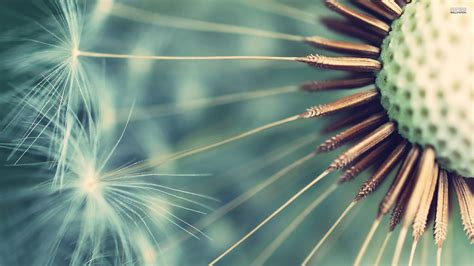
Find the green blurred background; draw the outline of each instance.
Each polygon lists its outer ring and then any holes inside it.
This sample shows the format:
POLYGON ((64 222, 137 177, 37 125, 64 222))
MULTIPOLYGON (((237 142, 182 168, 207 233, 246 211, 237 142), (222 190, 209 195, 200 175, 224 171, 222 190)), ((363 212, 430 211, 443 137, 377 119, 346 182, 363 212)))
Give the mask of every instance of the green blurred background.
MULTIPOLYGON (((124 140, 119 149, 121 160, 128 161, 168 155, 181 150, 212 143, 245 131, 304 111, 307 107, 335 99, 345 92, 312 94, 301 92, 266 97, 208 108, 185 109, 196 100, 267 89, 342 76, 343 73, 314 69, 302 64, 289 62, 224 61, 202 62, 178 62, 166 61, 154 62, 114 60, 87 60, 89 64, 104 65, 105 72, 98 77, 106 80, 107 86, 114 96, 114 104, 118 110, 127 110, 131 105, 131 99, 137 99, 136 110, 152 106, 178 106, 179 112, 133 121, 128 126, 124 140)), ((195 155, 160 167, 156 172, 197 173, 211 173, 208 177, 180 178, 168 178, 162 181, 167 185, 219 198, 221 202, 214 204, 216 209, 263 182, 281 169, 310 152, 327 137, 317 132, 333 118, 309 120, 279 127, 216 149, 195 155)), ((110 15, 104 19, 98 34, 82 36, 89 49, 98 52, 191 56, 241 55, 304 56, 313 53, 331 54, 316 50, 301 43, 242 35, 202 32, 128 21, 110 15)), ((333 152, 319 156, 288 174, 204 230, 213 240, 191 238, 163 254, 175 263, 185 265, 203 265, 209 262, 256 225, 324 169, 337 154, 333 152)), ((145 0, 118 2, 167 15, 242 26, 271 31, 306 36, 316 35, 341 40, 348 39, 326 29, 318 20, 323 17, 334 16, 320 1, 300 0, 278 1, 312 15, 313 23, 279 15, 254 1, 224 0, 145 0)), ((367 175, 361 175, 358 179, 340 188, 319 206, 269 260, 268 265, 293 265, 301 262, 350 202, 367 175)), ((320 265, 347 265, 352 263, 376 214, 378 203, 389 184, 388 179, 379 190, 361 203, 344 221, 319 252, 314 262, 320 265)), ((337 172, 305 194, 288 209, 240 246, 222 261, 226 265, 249 265, 294 218, 338 177, 337 172)), ((1 2, 2 14, 0 21, 2 31, 11 34, 12 28, 29 24, 26 16, 40 21, 48 15, 40 1, 7 1, 1 2)), ((447 266, 455 258, 467 264, 474 259, 472 247, 463 233, 456 205, 454 205, 453 221, 445 252, 447 266)), ((373 240, 366 257, 366 263, 372 263, 387 231, 386 219, 373 240)), ((435 250, 430 225, 418 253, 426 249, 428 265, 434 263, 435 250)), ((2 90, 7 93, 21 80, 2 75, 2 90)), ((11 206, 3 202, 1 212, 6 221, 14 211, 21 212, 21 206, 11 206)), ((5 178, 3 188, 12 191, 18 186, 25 186, 24 182, 11 182, 12 178, 5 178)), ((18 169, 7 166, 1 168, 1 177, 13 177, 18 169)), ((181 217, 194 224, 206 217, 184 213, 181 217)), ((391 239, 384 262, 389 263, 395 240, 391 239)), ((176 238, 185 233, 175 228, 168 239, 176 238)), ((405 244, 404 260, 408 257, 409 244, 405 244)), ((88 9, 93 9, 95 1, 87 1, 88 9)), ((119 133, 125 124, 119 122, 116 126, 119 133)), ((13 44, 3 43, 5 50, 13 44)), ((12 254, 0 254, 7 257, 12 254)))

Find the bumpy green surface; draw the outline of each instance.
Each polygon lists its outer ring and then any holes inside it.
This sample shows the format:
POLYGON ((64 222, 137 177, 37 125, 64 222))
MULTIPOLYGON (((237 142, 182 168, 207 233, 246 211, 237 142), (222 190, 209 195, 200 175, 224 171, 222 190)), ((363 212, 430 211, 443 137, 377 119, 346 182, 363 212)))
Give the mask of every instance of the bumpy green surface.
POLYGON ((436 0, 419 0, 407 5, 402 16, 394 22, 389 36, 384 40, 381 57, 383 68, 378 75, 377 84, 381 91, 383 105, 392 120, 398 123, 399 132, 410 141, 424 146, 431 145, 436 150, 438 161, 443 168, 468 177, 474 176, 474 92, 473 84, 474 76, 474 28, 473 24, 474 1, 436 0), (452 14, 451 7, 467 7, 467 14, 452 14))

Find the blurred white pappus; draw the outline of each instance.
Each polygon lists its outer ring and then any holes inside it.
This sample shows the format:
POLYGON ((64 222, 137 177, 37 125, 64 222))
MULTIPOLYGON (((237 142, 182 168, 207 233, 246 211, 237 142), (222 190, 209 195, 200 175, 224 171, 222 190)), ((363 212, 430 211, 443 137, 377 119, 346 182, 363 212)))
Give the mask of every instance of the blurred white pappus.
POLYGON ((23 139, 38 139, 44 131, 35 130, 40 125, 44 128, 55 125, 61 125, 64 129, 52 131, 56 134, 65 133, 56 137, 65 137, 68 133, 65 129, 71 128, 67 124, 69 112, 83 112, 85 117, 91 116, 97 99, 90 91, 89 75, 95 72, 78 59, 80 46, 91 42, 82 40, 84 23, 88 19, 83 16, 83 3, 75 0, 57 0, 48 3, 47 8, 49 15, 47 20, 31 22, 10 32, 5 33, 3 40, 13 43, 12 47, 5 52, 1 63, 12 84, 18 84, 9 103, 14 105, 9 113, 3 120, 3 128, 7 130, 15 127, 20 123, 27 123, 31 124, 23 133, 23 139))
POLYGON ((33 179, 33 184, 26 186, 22 190, 6 191, 20 202, 27 202, 29 207, 23 212, 15 212, 14 230, 11 230, 13 242, 12 250, 22 250, 15 253, 19 264, 30 263, 33 257, 35 265, 46 265, 67 263, 71 265, 98 264, 110 264, 117 265, 143 263, 164 263, 166 255, 161 252, 159 248, 161 242, 173 236, 173 230, 183 231, 197 238, 208 237, 185 220, 192 215, 204 215, 211 207, 199 201, 214 202, 213 198, 160 184, 160 176, 195 176, 200 174, 160 174, 133 170, 133 163, 114 167, 115 153, 123 134, 116 141, 103 136, 91 125, 82 125, 77 118, 69 123, 72 127, 68 139, 68 149, 63 153, 51 153, 50 148, 38 142, 30 148, 32 154, 40 155, 46 153, 63 157, 55 160, 62 162, 61 172, 51 179, 51 168, 40 165, 28 179, 33 179), (41 240, 41 244, 26 245, 34 240, 41 240))
MULTIPOLYGON (((38 155, 48 162, 50 169, 55 169, 56 172, 53 183, 62 186, 65 169, 72 157, 76 161, 72 165, 85 164, 76 162, 82 158, 93 158, 89 156, 77 156, 86 154, 93 151, 93 146, 100 143, 90 143, 90 141, 97 140, 100 134, 103 141, 105 135, 111 136, 114 131, 115 118, 113 99, 110 93, 112 92, 102 87, 96 87, 96 90, 92 90, 94 97, 99 103, 91 109, 85 109, 82 107, 76 112, 67 109, 59 118, 57 115, 61 110, 54 106, 47 110, 43 110, 42 106, 43 100, 37 97, 26 100, 20 98, 21 107, 24 114, 17 117, 14 124, 10 124, 3 137, 8 139, 8 146, 12 148, 8 160, 15 165, 21 165, 24 157, 30 153, 34 155, 38 155)), ((57 95, 48 95, 50 101, 61 101, 56 99, 57 95)))

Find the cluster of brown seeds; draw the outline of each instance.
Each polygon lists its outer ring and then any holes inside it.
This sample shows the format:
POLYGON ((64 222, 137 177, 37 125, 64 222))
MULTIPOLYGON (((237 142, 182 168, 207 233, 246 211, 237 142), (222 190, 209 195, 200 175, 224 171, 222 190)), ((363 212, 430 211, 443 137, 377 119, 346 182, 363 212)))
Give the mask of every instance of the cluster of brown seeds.
POLYGON ((382 218, 392 210, 387 236, 376 260, 376 265, 380 262, 385 248, 396 226, 400 224, 401 228, 392 263, 398 264, 403 245, 410 227, 412 227, 413 242, 409 263, 413 264, 413 259, 418 241, 425 232, 430 219, 434 219, 434 237, 438 250, 437 261, 440 265, 442 246, 447 235, 449 195, 456 193, 465 230, 470 242, 474 244, 474 195, 470 181, 464 177, 442 170, 436 161, 436 151, 431 147, 421 147, 410 143, 397 133, 397 126, 395 122, 390 121, 380 102, 380 94, 374 83, 376 71, 382 68, 381 62, 376 59, 380 52, 380 44, 389 32, 391 22, 402 15, 403 8, 409 1, 380 0, 376 1, 354 0, 354 4, 358 5, 364 12, 350 8, 334 0, 325 0, 327 7, 343 16, 344 20, 331 19, 324 21, 331 29, 360 38, 365 44, 328 40, 316 36, 303 38, 305 42, 314 46, 338 52, 348 56, 340 57, 330 57, 315 55, 293 59, 315 67, 346 71, 350 74, 344 79, 311 82, 301 86, 302 90, 312 92, 328 90, 355 89, 374 84, 374 88, 355 93, 332 102, 312 107, 305 112, 289 120, 314 118, 341 112, 346 115, 328 126, 324 131, 331 132, 346 128, 323 142, 312 155, 334 150, 346 143, 355 141, 354 145, 337 157, 324 172, 296 194, 245 236, 210 264, 216 263, 289 205, 297 198, 330 172, 339 169, 344 169, 337 186, 351 180, 373 165, 378 167, 368 180, 364 183, 356 194, 352 202, 324 237, 314 248, 303 263, 307 264, 325 240, 350 209, 376 189, 392 171, 397 171, 391 185, 381 202, 374 223, 365 240, 356 259, 355 265, 360 264, 363 256, 382 218), (433 205, 433 215, 429 215, 433 205))

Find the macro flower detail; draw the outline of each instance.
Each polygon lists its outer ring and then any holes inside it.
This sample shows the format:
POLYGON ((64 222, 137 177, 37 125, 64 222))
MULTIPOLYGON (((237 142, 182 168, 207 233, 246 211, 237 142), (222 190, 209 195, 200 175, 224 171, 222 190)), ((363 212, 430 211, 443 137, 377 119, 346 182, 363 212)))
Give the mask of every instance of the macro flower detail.
MULTIPOLYGON (((121 101, 127 110, 123 125, 111 122, 116 112, 115 101, 104 84, 108 77, 95 73, 94 63, 88 64, 80 59, 80 40, 83 34, 85 2, 73 0, 58 0, 45 3, 51 17, 13 33, 9 30, 6 42, 21 43, 4 53, 1 61, 12 79, 19 79, 19 84, 2 104, 12 108, 3 118, 0 149, 10 152, 6 159, 9 163, 5 168, 10 170, 2 178, 1 212, 2 220, 2 251, 0 265, 82 265, 87 264, 114 265, 137 264, 146 265, 172 263, 172 256, 164 258, 161 246, 166 241, 170 242, 170 234, 176 229, 195 238, 210 238, 181 217, 191 214, 198 217, 213 209, 209 203, 217 202, 215 198, 173 187, 163 180, 170 178, 190 178, 208 175, 193 174, 158 173, 156 169, 133 170, 133 160, 120 158, 125 151, 119 151, 128 128, 133 102, 121 101), (16 206, 16 211, 8 206, 16 206), (41 34, 34 31, 39 29, 41 34)), ((92 34, 94 29, 90 28, 88 34, 92 34)))
MULTIPOLYGON (((471 76, 473 60, 470 41, 474 35, 469 23, 473 18, 449 16, 449 6, 454 3, 447 1, 414 1, 402 4, 403 8, 393 1, 382 1, 374 3, 367 1, 354 1, 371 14, 364 13, 333 0, 326 0, 326 6, 361 26, 367 34, 382 37, 379 50, 370 44, 373 40, 366 38, 366 45, 322 41, 317 37, 307 38, 315 41, 316 46, 344 53, 368 57, 329 57, 313 55, 297 60, 316 67, 357 72, 374 72, 377 89, 369 90, 344 97, 337 101, 312 107, 299 116, 305 119, 318 117, 347 109, 354 109, 353 114, 381 103, 388 113, 387 121, 373 119, 383 117, 372 111, 360 117, 344 121, 349 125, 355 125, 330 138, 318 147, 316 153, 334 150, 340 143, 357 136, 361 140, 334 160, 326 170, 212 262, 217 263, 292 203, 311 187, 334 170, 347 168, 339 182, 348 181, 377 161, 382 161, 376 171, 362 186, 354 199, 324 236, 314 247, 303 262, 303 266, 309 263, 336 227, 355 205, 377 188, 398 163, 402 162, 389 190, 380 204, 378 214, 355 260, 355 266, 360 264, 369 244, 383 217, 390 209, 394 208, 390 224, 390 230, 377 258, 375 264, 379 263, 393 230, 400 223, 401 229, 393 255, 392 265, 398 264, 409 227, 413 230, 413 239, 409 262, 412 266, 419 238, 425 233, 431 205, 437 206, 434 235, 438 247, 437 264, 441 263, 442 245, 447 233, 447 194, 457 193, 466 233, 472 244, 473 205, 469 203, 474 195, 463 178, 473 175, 471 133, 474 129, 471 112, 467 108, 472 101, 472 84, 461 81, 463 77, 471 76), (380 63, 371 58, 373 51, 381 51, 380 63), (468 27, 467 37, 461 37, 460 30, 468 27), (439 181, 439 197, 437 203, 434 194, 439 181), (448 178, 456 185, 448 191, 448 178), (453 30, 440 32, 439 27, 453 30), (402 138, 394 133, 396 127, 402 138)), ((327 83, 329 89, 350 88, 351 81, 358 83, 359 79, 317 83, 303 84, 303 90, 320 91, 327 83)), ((468 9, 474 8, 470 3, 468 9)))
POLYGON ((378 75, 377 85, 381 90, 382 102, 393 120, 397 121, 400 133, 411 142, 425 146, 429 145, 435 148, 438 161, 443 168, 453 171, 465 176, 474 176, 474 157, 471 133, 474 128, 474 114, 465 108, 472 103, 473 97, 472 85, 465 77, 473 76, 474 56, 470 50, 474 34, 471 26, 473 21, 471 16, 453 15, 449 13, 450 7, 456 3, 463 4, 463 1, 418 1, 406 7, 403 15, 393 23, 391 32, 386 38, 383 44, 381 59, 384 65, 382 70, 378 75))
MULTIPOLYGON (((472 0, 382 0, 322 1, 326 8, 317 14, 330 13, 336 17, 320 17, 298 7, 273 0, 252 1, 242 0, 219 4, 250 8, 265 14, 311 23, 316 19, 334 35, 293 34, 164 14, 151 9, 159 3, 109 0, 86 1, 71 0, 46 0, 47 20, 37 24, 43 35, 27 27, 19 31, 8 31, 10 46, 0 63, 14 83, 11 96, 0 104, 10 110, 3 116, 0 149, 7 152, 8 169, 0 195, 0 237, 5 239, 0 245, 0 264, 71 265, 97 264, 106 265, 207 264, 211 265, 318 264, 342 227, 349 226, 349 235, 368 229, 364 236, 342 246, 358 252, 347 255, 344 264, 430 264, 463 263, 469 255, 457 250, 450 241, 458 227, 464 238, 455 240, 458 245, 474 244, 474 158, 472 133, 474 129, 472 77, 474 73, 472 0), (281 83, 282 76, 297 79, 305 67, 312 72, 311 80, 289 85, 209 96, 198 80, 207 78, 203 65, 223 64, 209 68, 213 78, 222 78, 228 87, 248 81, 234 67, 243 62, 256 62, 258 71, 269 71, 272 64, 283 64, 284 75, 262 75, 257 83, 281 83), (287 56, 257 55, 246 52, 258 49, 255 39, 246 40, 242 55, 220 55, 220 45, 234 47, 233 37, 248 37, 297 44, 300 50, 275 45, 277 51, 292 52, 287 56), (197 157, 277 128, 287 130, 287 138, 273 146, 271 137, 262 137, 257 145, 244 144, 224 155, 197 157), (202 139, 209 139, 231 127, 242 131, 258 116, 268 116, 274 121, 202 146, 202 139), (285 161, 300 147, 312 149, 278 169, 277 162, 285 161), (218 173, 215 178, 208 174, 180 174, 182 169, 203 169, 218 173), (284 100, 255 105, 250 101, 282 95, 284 100), (304 94, 309 105, 294 104, 289 94, 304 94), (310 174, 310 179, 284 178, 299 169, 310 174), (349 194, 350 198, 336 219, 328 215, 339 211, 337 205, 349 194), (236 104, 242 106, 206 112, 198 110, 236 104), (259 171, 277 167, 277 172, 265 179, 259 171), (190 46, 201 46, 202 54, 187 53, 190 46), (350 218, 363 207, 363 222, 350 218), (269 155, 248 156, 270 146, 269 155), (224 42, 211 39, 218 35, 228 35, 224 42), (180 43, 166 46, 166 36, 180 43), (276 223, 284 225, 272 233, 269 228, 276 223), (243 158, 251 160, 253 164, 239 166, 243 158), (305 132, 300 124, 316 126, 305 132), (237 181, 226 178, 228 173, 238 176, 237 181), (315 135, 324 139, 314 146, 315 135), (218 197, 202 195, 203 189, 218 197), (224 204, 215 209, 219 196, 224 204), (293 237, 299 229, 304 237, 293 237), (372 213, 367 206, 374 203, 375 209, 372 213), (189 243, 190 237, 202 242, 189 243), (311 162, 311 169, 303 168, 311 162)), ((172 2, 166 10, 172 13, 185 6, 172 2)))

